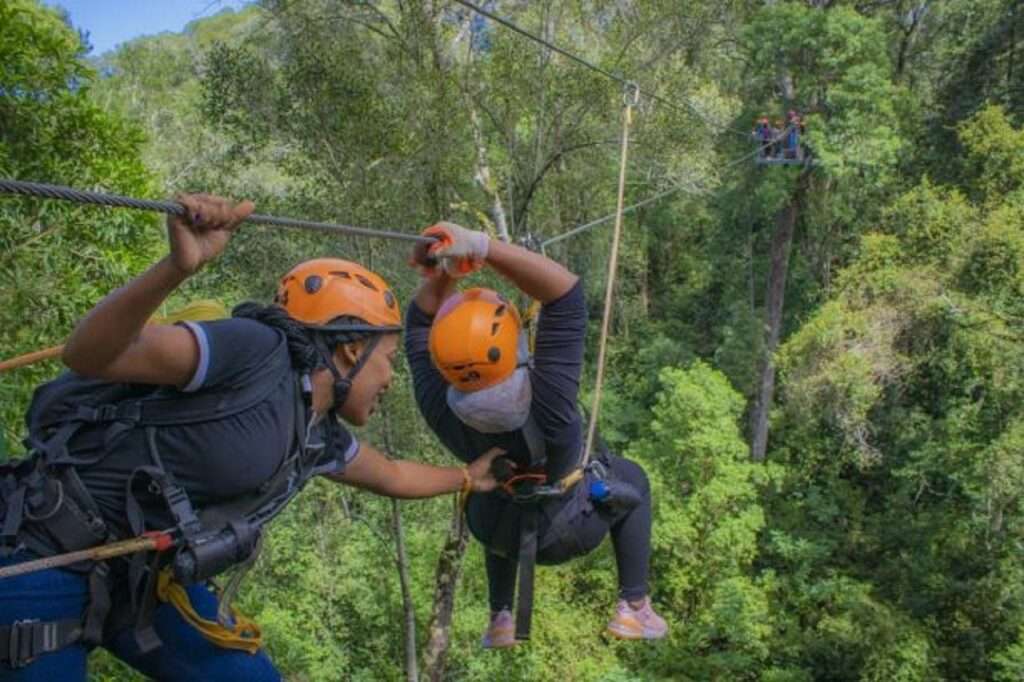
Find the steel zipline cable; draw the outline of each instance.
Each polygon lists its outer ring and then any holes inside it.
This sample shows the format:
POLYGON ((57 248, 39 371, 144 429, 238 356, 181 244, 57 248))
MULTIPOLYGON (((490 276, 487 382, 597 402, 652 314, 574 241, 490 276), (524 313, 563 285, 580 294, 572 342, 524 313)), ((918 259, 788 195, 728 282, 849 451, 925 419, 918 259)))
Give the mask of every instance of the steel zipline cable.
MULTIPOLYGON (((637 203, 621 209, 624 214, 630 213, 678 192, 683 191, 696 196, 707 194, 709 190, 695 187, 691 184, 685 183, 667 189, 637 203)), ((614 219, 618 213, 611 213, 539 242, 542 251, 551 245, 565 240, 614 219)), ((762 152, 759 148, 751 152, 735 158, 723 164, 721 168, 729 168, 752 158, 762 152)), ((782 139, 792 126, 789 126, 769 141, 774 142, 782 139)))
MULTIPOLYGON (((541 242, 541 247, 545 248, 551 245, 570 238, 580 233, 607 222, 615 218, 618 213, 611 213, 562 233, 541 242)), ((686 191, 698 195, 703 194, 703 191, 690 185, 679 185, 658 193, 642 201, 624 208, 621 213, 625 214, 630 213, 670 195, 680 191, 686 191)))
MULTIPOLYGON (((185 215, 185 208, 177 202, 140 199, 101 192, 79 190, 64 186, 0 178, 0 194, 41 197, 85 204, 150 211, 180 216, 185 215)), ((347 235, 426 243, 433 243, 435 239, 413 234, 336 224, 301 220, 252 213, 244 222, 269 226, 347 235)))
POLYGON ((719 128, 746 137, 748 133, 711 120, 707 116, 691 103, 684 99, 682 106, 671 100, 653 93, 639 84, 625 77, 609 71, 521 27, 514 23, 467 0, 454 0, 455 2, 480 15, 492 20, 521 35, 563 56, 584 67, 602 75, 627 87, 638 85, 644 94, 654 100, 679 111, 688 111, 709 126, 719 128))

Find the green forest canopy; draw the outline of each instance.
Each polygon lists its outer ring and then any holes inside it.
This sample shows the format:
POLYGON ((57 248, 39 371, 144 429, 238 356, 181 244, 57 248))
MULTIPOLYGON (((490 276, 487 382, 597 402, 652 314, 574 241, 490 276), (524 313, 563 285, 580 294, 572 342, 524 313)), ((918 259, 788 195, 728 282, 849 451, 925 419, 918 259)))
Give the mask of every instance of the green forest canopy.
MULTIPOLYGON (((656 492, 653 598, 672 626, 670 640, 652 647, 606 643, 598 635, 614 604, 614 560, 606 548, 570 565, 540 571, 534 640, 512 652, 483 653, 476 642, 488 614, 481 551, 473 544, 464 559, 444 678, 458 680, 1022 680, 1024 673, 1024 9, 1015 0, 585 2, 492 2, 491 9, 617 74, 633 75, 675 108, 644 97, 634 125, 627 204, 683 183, 706 191, 676 193, 627 217, 601 426, 612 447, 644 464, 656 492), (747 131, 761 115, 779 118, 800 110, 816 166, 758 167, 747 131), (759 413, 767 429, 763 457, 750 458, 759 413)), ((261 212, 411 231, 443 218, 490 231, 544 239, 610 212, 614 202, 622 92, 618 85, 444 1, 265 0, 90 58, 62 15, 31 0, 0 3, 0 175, 157 198, 199 189, 254 200, 261 212)), ((241 609, 264 626, 271 655, 290 680, 399 679, 406 677, 402 613, 414 610, 420 651, 426 646, 438 561, 452 514, 450 499, 402 504, 402 538, 408 559, 409 599, 399 589, 393 509, 388 501, 314 484, 273 528, 266 552, 240 598, 241 609)), ((59 343, 86 309, 164 251, 158 219, 148 215, 4 198, 0 204, 0 337, 5 358, 59 343)), ((344 255, 380 270, 407 300, 416 279, 396 244, 245 228, 219 263, 191 281, 170 305, 199 298, 268 300, 277 274, 312 254, 344 255)), ((385 416, 367 435, 397 456, 444 463, 451 460, 420 422, 404 373, 390 391, 385 416)), ((611 224, 554 245, 548 252, 585 277, 597 331, 611 224)), ((0 376, 4 448, 17 457, 22 416, 33 386, 59 371, 52 361, 0 376)), ((91 672, 96 679, 123 679, 120 663, 101 658, 91 672)))

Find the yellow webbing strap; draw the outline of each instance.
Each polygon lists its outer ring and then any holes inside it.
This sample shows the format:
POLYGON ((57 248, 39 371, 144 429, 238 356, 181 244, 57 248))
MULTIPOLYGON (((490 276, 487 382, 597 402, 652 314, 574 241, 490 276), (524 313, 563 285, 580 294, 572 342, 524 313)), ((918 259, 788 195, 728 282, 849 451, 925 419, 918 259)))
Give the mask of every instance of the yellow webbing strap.
POLYGON ((567 491, 570 489, 582 480, 584 475, 584 468, 577 468, 560 480, 559 480, 557 484, 563 491, 567 491))
POLYGON ((219 647, 240 650, 254 655, 262 646, 262 633, 259 625, 240 614, 232 608, 233 627, 229 628, 214 620, 204 619, 195 611, 184 588, 175 580, 169 567, 160 572, 157 587, 157 596, 161 601, 169 603, 175 607, 185 621, 197 630, 206 639, 219 647))

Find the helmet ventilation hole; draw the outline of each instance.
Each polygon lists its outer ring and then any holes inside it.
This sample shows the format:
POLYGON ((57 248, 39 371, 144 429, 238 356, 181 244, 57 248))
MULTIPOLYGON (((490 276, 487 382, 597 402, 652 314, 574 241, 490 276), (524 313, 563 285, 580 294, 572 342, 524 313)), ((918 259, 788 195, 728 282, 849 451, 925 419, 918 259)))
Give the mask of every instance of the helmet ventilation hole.
POLYGON ((368 279, 362 276, 357 274, 356 278, 361 284, 370 289, 374 291, 378 291, 377 287, 368 279))
POLYGON ((323 281, 319 275, 310 275, 304 279, 304 288, 307 293, 312 295, 316 293, 321 289, 323 281))

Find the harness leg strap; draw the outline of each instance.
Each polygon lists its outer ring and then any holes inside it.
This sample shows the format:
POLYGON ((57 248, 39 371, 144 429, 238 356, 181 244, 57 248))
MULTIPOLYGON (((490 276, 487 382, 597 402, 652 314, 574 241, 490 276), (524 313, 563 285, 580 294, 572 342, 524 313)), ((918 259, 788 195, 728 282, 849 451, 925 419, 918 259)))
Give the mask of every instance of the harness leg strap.
POLYGON ((88 575, 89 593, 89 600, 84 619, 82 638, 86 644, 98 645, 102 642, 104 625, 111 607, 109 576, 109 566, 104 562, 98 562, 93 567, 88 575))
POLYGON ((57 621, 42 622, 31 620, 18 621, 11 625, 0 626, 0 664, 10 668, 20 668, 26 666, 41 655, 62 649, 80 640, 82 632, 80 619, 66 619, 57 621))
POLYGON ((26 488, 22 485, 12 493, 6 503, 5 516, 0 533, 0 546, 12 553, 17 546, 18 531, 22 525, 26 488))
POLYGON ((534 587, 534 574, 538 542, 537 519, 538 511, 536 506, 532 505, 523 508, 521 519, 518 576, 515 634, 516 640, 524 641, 529 639, 531 628, 534 587))
POLYGON ((157 603, 156 588, 158 576, 159 554, 155 552, 146 569, 146 580, 139 605, 136 617, 134 633, 135 642, 141 654, 149 653, 162 645, 162 641, 157 634, 153 623, 154 613, 157 603))

